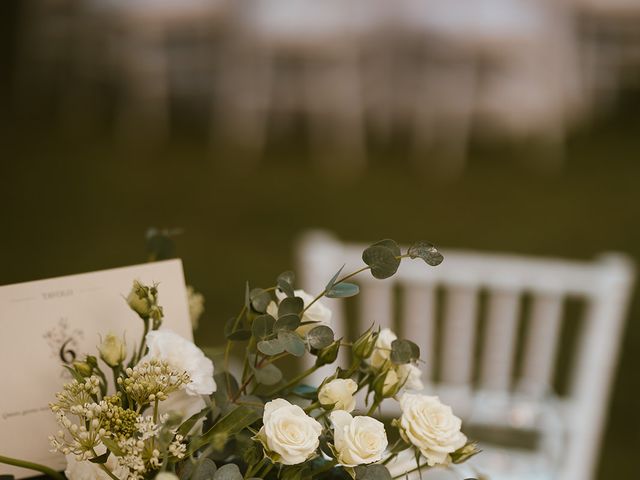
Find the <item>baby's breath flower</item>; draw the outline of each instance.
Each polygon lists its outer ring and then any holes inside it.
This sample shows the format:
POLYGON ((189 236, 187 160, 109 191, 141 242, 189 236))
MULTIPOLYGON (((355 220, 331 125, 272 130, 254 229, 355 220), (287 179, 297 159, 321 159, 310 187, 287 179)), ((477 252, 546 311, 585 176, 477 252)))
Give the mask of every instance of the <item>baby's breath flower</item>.
POLYGON ((94 402, 100 390, 100 381, 98 377, 94 375, 81 382, 75 379, 63 386, 63 391, 56 393, 56 397, 57 401, 50 404, 51 410, 55 413, 59 411, 67 412, 71 411, 74 407, 82 406, 88 403, 94 402))
POLYGON ((125 378, 118 378, 118 382, 129 396, 140 406, 143 406, 153 402, 166 400, 169 394, 182 388, 190 382, 190 377, 186 372, 173 370, 167 362, 153 358, 139 364, 132 368, 127 368, 125 378))

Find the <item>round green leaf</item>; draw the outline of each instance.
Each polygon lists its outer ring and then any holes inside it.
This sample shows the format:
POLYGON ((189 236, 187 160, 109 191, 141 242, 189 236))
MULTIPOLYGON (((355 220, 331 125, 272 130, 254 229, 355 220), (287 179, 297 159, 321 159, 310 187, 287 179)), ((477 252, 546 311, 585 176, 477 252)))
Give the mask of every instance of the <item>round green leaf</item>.
POLYGON ((302 339, 294 332, 286 330, 282 330, 278 332, 278 339, 281 343, 286 351, 291 354, 298 357, 303 356, 306 350, 305 345, 302 339))
POLYGON ((280 274, 277 279, 277 287, 285 293, 287 297, 294 297, 294 290, 293 286, 295 278, 295 276, 292 271, 287 271, 280 274))
POLYGON ((334 333, 331 328, 325 325, 321 325, 312 329, 307 333, 306 337, 309 344, 312 348, 319 350, 324 348, 330 345, 334 340, 334 333))
POLYGON ((257 349, 262 353, 269 356, 277 355, 281 353, 285 350, 283 343, 278 339, 273 339, 269 340, 265 340, 259 341, 257 345, 257 349))
POLYGON ((212 478, 214 480, 243 480, 243 477, 237 465, 230 463, 220 467, 215 473, 212 478))
POLYGON ((283 377, 282 373, 279 368, 271 363, 265 365, 262 367, 254 370, 254 374, 257 382, 264 385, 269 386, 274 385, 280 382, 283 377))
POLYGON ((367 248, 363 253, 362 258, 365 263, 366 264, 371 267, 371 272, 374 277, 380 279, 384 279, 390 277, 395 274, 400 264, 400 259, 396 257, 393 251, 385 246, 375 245, 367 248))
POLYGON ((280 317, 275 323, 273 327, 273 332, 278 332, 284 330, 295 330, 300 324, 300 319, 298 315, 291 313, 280 317))
POLYGON ((258 339, 262 339, 268 337, 272 333, 274 325, 276 321, 275 318, 270 315, 266 314, 267 315, 262 315, 255 318, 252 325, 252 333, 254 337, 258 339))
POLYGON ((390 359, 395 364, 405 364, 419 357, 419 347, 413 342, 406 340, 394 340, 391 345, 391 350, 390 359))
POLYGON ((298 297, 288 297, 281 301, 278 307, 278 318, 286 315, 291 314, 299 315, 304 307, 304 303, 302 298, 298 297))
POLYGON ((384 465, 378 464, 373 464, 371 465, 364 465, 356 466, 354 469, 356 477, 355 476, 356 480, 390 480, 392 479, 391 475, 389 471, 384 465))
POLYGON ((260 288, 256 288, 250 291, 250 299, 251 305, 256 312, 263 313, 266 311, 267 307, 272 300, 270 293, 260 288))
POLYGON ((382 246, 387 248, 390 249, 395 256, 400 256, 401 254, 401 250, 398 244, 394 240, 390 239, 384 239, 373 244, 372 246, 382 246))
POLYGON ((432 266, 436 266, 443 262, 444 257, 437 249, 434 245, 428 242, 424 241, 419 241, 410 246, 407 252, 411 258, 419 258, 423 259, 426 263, 432 266))

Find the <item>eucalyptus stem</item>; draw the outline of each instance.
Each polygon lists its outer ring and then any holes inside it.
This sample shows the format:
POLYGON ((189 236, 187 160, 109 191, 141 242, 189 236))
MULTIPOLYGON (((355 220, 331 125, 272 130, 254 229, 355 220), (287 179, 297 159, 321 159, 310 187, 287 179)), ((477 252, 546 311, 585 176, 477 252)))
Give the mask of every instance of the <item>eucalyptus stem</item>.
POLYGON ((318 401, 316 401, 304 408, 305 413, 309 413, 315 409, 321 407, 321 403, 318 401))
MULTIPOLYGON (((227 391, 231 391, 231 384, 229 374, 228 376, 229 370, 229 359, 233 341, 231 340, 227 340, 224 353, 224 371, 227 372, 226 378, 227 384, 227 391)), ((233 326, 232 331, 235 331, 237 327, 239 322, 246 310, 246 305, 244 305, 240 311, 234 322, 233 326)))
POLYGON ((320 367, 315 365, 310 368, 304 371, 292 379, 283 386, 269 392, 266 396, 272 396, 280 392, 285 391, 295 385, 303 379, 314 372, 320 367))
POLYGON ((0 462, 5 464, 23 468, 40 472, 56 480, 66 480, 64 475, 44 465, 39 464, 10 457, 0 455, 0 462))
MULTIPOLYGON (((354 276, 358 274, 371 268, 370 266, 365 266, 345 276, 338 280, 333 284, 334 286, 341 283, 354 276)), ((328 293, 326 287, 322 292, 315 297, 309 304, 304 307, 300 314, 302 316, 306 310, 307 310, 315 303, 328 293)))
POLYGON ((266 461, 269 461, 267 457, 264 457, 257 463, 253 465, 249 468, 245 474, 244 478, 250 478, 263 467, 266 461))

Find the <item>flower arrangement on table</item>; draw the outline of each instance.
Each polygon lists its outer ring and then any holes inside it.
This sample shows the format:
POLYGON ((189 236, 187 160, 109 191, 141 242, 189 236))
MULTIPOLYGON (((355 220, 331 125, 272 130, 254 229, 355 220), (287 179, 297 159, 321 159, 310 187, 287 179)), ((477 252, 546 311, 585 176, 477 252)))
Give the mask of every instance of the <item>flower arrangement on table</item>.
MULTIPOLYGON (((145 332, 130 358, 124 340, 109 333, 98 347, 98 356, 89 355, 67 367, 72 377, 50 406, 60 427, 49 439, 54 450, 67 456, 66 477, 71 480, 100 479, 197 479, 232 480, 277 478, 287 480, 304 480, 325 477, 351 477, 357 480, 387 480, 392 477, 386 466, 402 452, 411 451, 417 463, 410 470, 463 462, 479 450, 461 431, 461 421, 437 397, 420 394, 419 348, 411 341, 397 338, 391 330, 370 328, 351 344, 335 338, 330 325, 331 311, 320 302, 323 297, 338 298, 355 296, 360 289, 348 280, 367 269, 378 280, 393 276, 403 258, 420 258, 433 267, 442 261, 442 255, 429 243, 417 242, 403 254, 394 240, 382 240, 363 251, 364 267, 343 277, 341 268, 330 280, 323 291, 314 297, 294 288, 294 276, 290 271, 280 275, 272 288, 246 288, 245 301, 238 315, 225 325, 226 344, 223 371, 214 375, 214 365, 197 346, 172 332, 161 329, 163 316, 157 285, 144 285, 136 281, 126 301, 142 320, 145 332), (351 361, 347 368, 338 368, 317 387, 304 384, 304 379, 318 368, 335 362, 342 347, 348 350, 351 361), (275 362, 307 354, 315 356, 314 366, 287 381, 275 362), (374 417, 382 401, 399 401, 402 415, 387 426, 374 417), (231 349, 241 342, 245 347, 244 364, 237 377, 229 369, 231 349), (358 391, 366 392, 366 410, 354 416, 358 391), (396 429, 397 440, 390 446, 386 429, 396 429)), ((41 471, 54 478, 63 479, 62 474, 32 463, 0 456, 0 461, 41 471)), ((202 298, 197 298, 195 311, 202 312, 202 298)))

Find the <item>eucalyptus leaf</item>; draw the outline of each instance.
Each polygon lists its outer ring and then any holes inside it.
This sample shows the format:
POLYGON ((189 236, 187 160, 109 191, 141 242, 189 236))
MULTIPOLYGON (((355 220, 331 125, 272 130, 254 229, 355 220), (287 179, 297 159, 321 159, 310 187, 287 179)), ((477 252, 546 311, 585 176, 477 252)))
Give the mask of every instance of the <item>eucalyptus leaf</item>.
POLYGON ((313 328, 307 333, 306 338, 310 346, 315 349, 319 350, 324 348, 328 346, 334 342, 334 334, 333 330, 329 327, 325 325, 320 325, 313 328))
POLYGON ((343 264, 343 265, 334 275, 327 284, 325 288, 325 291, 329 292, 334 285, 338 278, 338 277, 344 268, 346 264, 343 264))
POLYGON ((293 286, 295 278, 294 272, 287 271, 280 274, 277 279, 277 284, 278 288, 284 292, 287 297, 294 297, 294 290, 293 286))
POLYGON ((251 337, 251 332, 245 328, 242 321, 233 317, 228 319, 225 325, 224 331, 226 339, 234 341, 242 341, 246 340, 251 337))
POLYGON ((425 241, 418 241, 410 246, 407 252, 411 259, 419 258, 423 259, 428 264, 432 266, 436 266, 443 262, 444 257, 433 244, 425 241))
POLYGON ((318 389, 316 387, 304 384, 300 384, 295 386, 292 392, 296 395, 303 398, 312 399, 316 397, 318 389))
POLYGON ((237 465, 231 463, 222 466, 216 471, 213 477, 213 480, 243 480, 243 477, 237 465))
POLYGON ((184 467, 180 471, 180 478, 187 480, 213 480, 215 474, 217 469, 216 464, 209 458, 199 459, 197 463, 186 462, 184 467))
POLYGON ((294 332, 286 330, 282 330, 278 332, 278 339, 279 341, 287 352, 295 356, 299 357, 303 356, 306 351, 304 341, 294 332))
POLYGON ((271 363, 269 363, 259 368, 255 368, 253 371, 257 382, 264 385, 269 386, 274 385, 278 383, 282 380, 283 376, 281 371, 278 367, 271 363))
POLYGON ((252 324, 252 333, 255 338, 259 339, 263 339, 267 337, 272 333, 274 325, 276 321, 271 315, 265 314, 255 318, 252 324))
POLYGON ((394 240, 390 239, 384 239, 373 244, 372 246, 382 246, 387 248, 390 249, 395 256, 400 256, 401 254, 401 250, 398 244, 394 240))
POLYGON ((419 347, 414 343, 408 340, 402 340, 398 339, 393 341, 391 345, 391 350, 390 359, 395 364, 406 364, 415 359, 419 358, 419 347))
POLYGON ((275 323, 273 327, 273 332, 278 332, 282 330, 295 330, 300 324, 300 317, 296 314, 291 313, 280 317, 278 319, 275 323))
POLYGON ((365 263, 366 264, 371 267, 371 272, 374 277, 378 279, 384 279, 390 277, 395 274, 400 264, 400 260, 390 248, 380 245, 372 245, 363 252, 362 258, 365 263))
POLYGON ((250 291, 250 299, 251 305, 256 312, 263 313, 266 311, 267 307, 272 300, 271 295, 266 291, 260 288, 256 288, 250 291))
POLYGON ((360 465, 355 467, 356 480, 390 480, 392 479, 391 475, 389 471, 384 465, 378 464, 374 464, 370 465, 360 465))
POLYGON ((281 301, 278 307, 278 316, 279 318, 286 315, 292 314, 299 315, 304 307, 304 302, 302 298, 298 297, 288 297, 281 301))
POLYGON ((343 282, 333 286, 329 291, 324 295, 329 298, 345 298, 354 296, 359 293, 359 288, 357 284, 343 282))
POLYGON ((258 341, 257 346, 258 351, 268 356, 272 356, 277 355, 284 352, 285 348, 282 342, 277 338, 273 339, 258 341))

